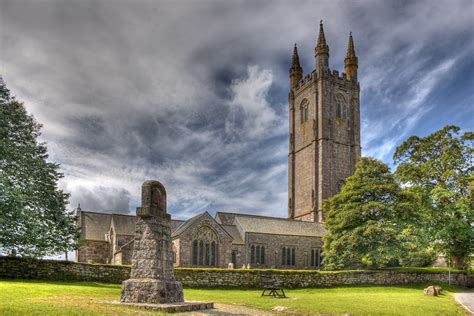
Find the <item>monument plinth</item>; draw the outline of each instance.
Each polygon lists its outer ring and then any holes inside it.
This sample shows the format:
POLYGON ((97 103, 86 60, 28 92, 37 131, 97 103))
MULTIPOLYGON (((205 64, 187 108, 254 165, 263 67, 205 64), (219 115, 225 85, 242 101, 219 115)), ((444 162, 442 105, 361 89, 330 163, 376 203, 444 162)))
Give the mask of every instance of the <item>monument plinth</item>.
POLYGON ((137 208, 137 220, 136 224, 132 259, 131 278, 122 283, 121 303, 128 305, 133 305, 146 308, 167 310, 171 308, 175 311, 179 311, 181 305, 184 310, 194 310, 212 308, 213 303, 191 302, 184 303, 184 297, 181 283, 176 281, 173 270, 173 255, 170 224, 170 216, 166 211, 166 192, 164 187, 159 181, 145 181, 142 186, 142 206, 137 208))

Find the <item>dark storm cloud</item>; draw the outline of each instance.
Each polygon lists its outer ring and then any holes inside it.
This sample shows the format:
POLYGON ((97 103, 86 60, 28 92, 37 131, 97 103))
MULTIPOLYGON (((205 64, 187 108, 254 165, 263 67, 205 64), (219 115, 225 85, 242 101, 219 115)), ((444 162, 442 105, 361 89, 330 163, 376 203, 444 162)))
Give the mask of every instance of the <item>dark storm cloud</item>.
POLYGON ((109 212, 121 213, 128 214, 130 209, 130 203, 131 197, 130 192, 123 189, 110 188, 106 187, 96 186, 91 190, 85 187, 76 187, 76 193, 70 199, 70 203, 75 207, 80 204, 81 208, 85 210, 99 210, 109 212))
POLYGON ((392 1, 231 1, 52 1, 0 0, 1 72, 9 87, 44 126, 44 134, 52 159, 60 163, 65 174, 63 187, 72 193, 71 204, 81 203, 84 209, 100 211, 133 211, 138 204, 140 184, 146 179, 158 179, 165 183, 169 196, 169 208, 175 217, 185 218, 203 210, 224 210, 285 216, 287 201, 287 116, 288 70, 293 44, 297 42, 305 75, 314 68, 314 47, 320 18, 324 19, 331 67, 342 72, 348 33, 352 29, 359 58, 359 76, 361 88, 363 154, 375 156, 388 162, 395 146, 408 135, 428 132, 441 127, 449 113, 453 123, 466 127, 471 123, 468 118, 447 111, 452 108, 473 113, 466 99, 473 99, 468 82, 472 82, 472 1, 392 1))

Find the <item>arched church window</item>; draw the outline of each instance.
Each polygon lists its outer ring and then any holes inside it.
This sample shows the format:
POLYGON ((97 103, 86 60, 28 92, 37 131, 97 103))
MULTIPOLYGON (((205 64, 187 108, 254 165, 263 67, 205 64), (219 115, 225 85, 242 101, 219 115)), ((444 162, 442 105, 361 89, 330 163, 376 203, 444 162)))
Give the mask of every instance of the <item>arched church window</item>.
POLYGON ((205 243, 205 258, 204 263, 206 266, 210 265, 210 245, 209 243, 205 243))
POLYGON ((231 259, 232 263, 234 267, 237 267, 237 253, 236 251, 232 251, 231 256, 232 256, 231 259))
POLYGON ((193 242, 192 258, 192 262, 194 265, 198 265, 198 242, 199 241, 195 240, 193 242))
POLYGON ((204 263, 204 242, 201 240, 199 243, 199 265, 203 265, 204 263))
POLYGON ((192 261, 193 265, 217 266, 218 262, 218 237, 215 231, 211 228, 207 226, 202 226, 197 232, 194 237, 192 245, 192 261))
POLYGON ((296 248, 288 247, 282 247, 282 265, 293 266, 296 264, 295 249, 296 248))
POLYGON ((344 118, 347 117, 347 103, 343 94, 339 93, 336 96, 336 117, 340 118, 344 118))
POLYGON ((322 258, 321 253, 321 249, 319 248, 315 248, 311 250, 311 266, 313 266, 317 267, 321 266, 322 258))
POLYGON ((282 249, 282 257, 281 255, 282 261, 282 265, 286 265, 286 249, 284 246, 282 249))
POLYGON ((309 103, 307 99, 304 99, 301 103, 300 107, 301 123, 301 124, 305 123, 308 119, 308 111, 309 103))
POLYGON ((253 264, 264 264, 265 262, 265 246, 261 245, 252 245, 250 248, 250 253, 251 251, 250 258, 250 263, 253 264))
POLYGON ((211 254, 210 265, 212 266, 216 266, 217 262, 217 246, 215 241, 212 241, 211 246, 211 254))

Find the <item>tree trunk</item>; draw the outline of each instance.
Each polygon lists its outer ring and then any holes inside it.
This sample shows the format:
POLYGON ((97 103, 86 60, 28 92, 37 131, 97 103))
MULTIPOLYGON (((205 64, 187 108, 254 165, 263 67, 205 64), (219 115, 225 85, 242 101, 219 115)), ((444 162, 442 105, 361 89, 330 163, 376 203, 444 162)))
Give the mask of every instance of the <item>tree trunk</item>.
POLYGON ((451 261, 452 265, 453 268, 458 269, 462 269, 464 268, 464 264, 461 258, 462 257, 457 256, 453 256, 451 261))

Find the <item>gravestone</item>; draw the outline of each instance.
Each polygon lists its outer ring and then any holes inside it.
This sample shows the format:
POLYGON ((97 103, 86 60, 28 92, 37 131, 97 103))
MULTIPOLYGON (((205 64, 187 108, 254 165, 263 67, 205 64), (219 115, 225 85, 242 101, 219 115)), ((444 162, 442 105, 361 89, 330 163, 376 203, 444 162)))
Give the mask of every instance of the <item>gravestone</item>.
POLYGON ((137 220, 136 224, 132 259, 131 278, 123 282, 122 286, 121 303, 136 303, 159 304, 179 303, 184 301, 182 286, 180 282, 176 281, 173 270, 173 255, 170 224, 170 216, 166 211, 166 192, 164 187, 159 181, 145 181, 142 186, 142 196, 141 207, 137 207, 137 220))

